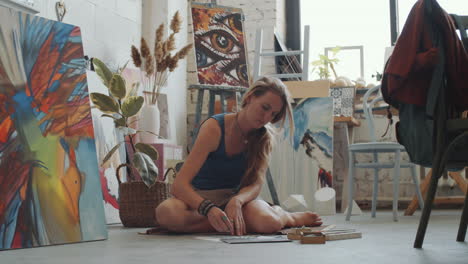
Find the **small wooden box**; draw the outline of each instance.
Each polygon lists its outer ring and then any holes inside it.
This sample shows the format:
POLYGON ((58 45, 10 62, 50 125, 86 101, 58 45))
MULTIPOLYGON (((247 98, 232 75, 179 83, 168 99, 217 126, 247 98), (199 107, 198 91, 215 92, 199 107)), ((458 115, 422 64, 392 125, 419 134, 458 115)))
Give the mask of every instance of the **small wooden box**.
POLYGON ((301 234, 299 234, 292 232, 287 234, 287 238, 291 240, 299 240, 301 239, 303 235, 301 234))
POLYGON ((325 244, 326 240, 326 239, 325 235, 319 234, 311 234, 309 235, 305 235, 301 237, 301 244, 325 244))

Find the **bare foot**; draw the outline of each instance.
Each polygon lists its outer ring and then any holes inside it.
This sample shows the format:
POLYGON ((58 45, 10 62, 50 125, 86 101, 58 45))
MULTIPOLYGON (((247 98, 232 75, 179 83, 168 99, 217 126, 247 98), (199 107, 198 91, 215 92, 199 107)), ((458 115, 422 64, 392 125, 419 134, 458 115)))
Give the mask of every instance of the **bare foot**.
POLYGON ((290 213, 291 217, 293 220, 290 227, 311 226, 318 226, 322 225, 322 221, 319 215, 315 213, 311 212, 292 212, 294 213, 290 213))
POLYGON ((279 206, 272 206, 272 207, 281 217, 286 220, 283 222, 283 226, 286 227, 317 226, 318 226, 322 225, 322 221, 319 215, 315 213, 309 211, 305 212, 288 212, 283 209, 279 206))

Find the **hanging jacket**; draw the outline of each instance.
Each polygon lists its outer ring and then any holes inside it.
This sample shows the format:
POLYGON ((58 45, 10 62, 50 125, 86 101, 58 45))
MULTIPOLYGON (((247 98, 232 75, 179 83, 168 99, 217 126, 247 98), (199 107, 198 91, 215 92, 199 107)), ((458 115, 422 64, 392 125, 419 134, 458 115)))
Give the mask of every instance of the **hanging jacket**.
POLYGON ((437 63, 439 49, 434 47, 431 38, 432 34, 431 30, 436 29, 441 31, 443 38, 443 48, 445 53, 446 63, 445 71, 447 83, 447 93, 450 102, 455 105, 458 110, 462 111, 468 109, 468 83, 467 79, 468 73, 468 54, 458 36, 456 32, 456 28, 452 19, 440 6, 436 1, 432 1, 432 15, 430 19, 434 28, 431 27, 425 17, 424 0, 419 0, 413 7, 410 13, 400 36, 397 41, 384 73, 387 77, 382 82, 382 90, 383 96, 386 102, 398 108, 399 103, 411 104, 419 106, 425 106, 427 95, 431 80, 434 67, 437 63))

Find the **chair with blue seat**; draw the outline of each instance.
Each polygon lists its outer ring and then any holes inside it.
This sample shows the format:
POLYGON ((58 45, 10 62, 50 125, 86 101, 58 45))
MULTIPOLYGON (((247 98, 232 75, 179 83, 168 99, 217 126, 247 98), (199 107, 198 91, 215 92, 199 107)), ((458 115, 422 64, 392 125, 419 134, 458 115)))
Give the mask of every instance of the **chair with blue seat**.
POLYGON ((375 218, 378 192, 378 173, 380 169, 393 169, 393 220, 398 222, 398 200, 399 192, 400 168, 410 168, 411 174, 414 184, 420 207, 423 208, 423 199, 420 190, 416 173, 416 169, 414 163, 405 162, 401 160, 401 153, 405 151, 405 147, 396 142, 378 142, 375 133, 375 125, 373 115, 373 109, 375 104, 383 99, 380 93, 380 84, 368 90, 363 97, 363 106, 364 114, 368 124, 369 135, 371 142, 350 144, 348 148, 349 154, 349 167, 348 176, 349 182, 348 189, 348 208, 345 220, 349 221, 351 216, 353 203, 354 181, 356 168, 367 168, 374 169, 372 204, 372 216, 375 218), (373 162, 364 162, 360 163, 356 162, 356 154, 363 153, 373 154, 373 162), (394 153, 393 161, 379 161, 378 153, 394 153), (373 99, 369 98, 375 93, 378 95, 373 99))

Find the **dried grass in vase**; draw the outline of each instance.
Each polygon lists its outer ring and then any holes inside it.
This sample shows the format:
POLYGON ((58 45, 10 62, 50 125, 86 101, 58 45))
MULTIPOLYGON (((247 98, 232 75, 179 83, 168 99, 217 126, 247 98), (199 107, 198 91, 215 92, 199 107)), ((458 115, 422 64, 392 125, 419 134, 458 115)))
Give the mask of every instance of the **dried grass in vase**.
POLYGON ((164 23, 160 24, 156 31, 154 50, 152 53, 146 41, 142 36, 141 40, 140 49, 139 49, 132 45, 131 50, 131 56, 135 66, 141 69, 143 74, 142 83, 145 92, 149 93, 150 97, 146 98, 148 104, 156 104, 160 91, 167 81, 169 74, 177 68, 179 60, 184 59, 192 48, 192 44, 188 44, 172 55, 172 53, 175 49, 175 34, 180 31, 181 20, 178 10, 171 19, 170 28, 172 32, 167 39, 163 40, 164 23))

